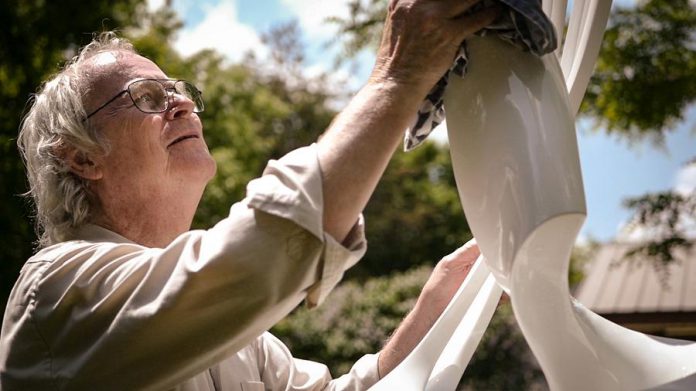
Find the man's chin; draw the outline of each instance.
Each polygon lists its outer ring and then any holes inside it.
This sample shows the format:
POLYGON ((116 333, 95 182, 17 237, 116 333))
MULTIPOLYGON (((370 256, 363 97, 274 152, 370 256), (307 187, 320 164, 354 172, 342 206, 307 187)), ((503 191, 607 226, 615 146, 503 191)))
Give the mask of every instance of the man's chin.
POLYGON ((187 182, 192 182, 206 184, 215 176, 217 169, 217 164, 210 154, 206 152, 205 154, 202 153, 195 156, 188 156, 184 161, 180 161, 180 166, 177 171, 181 174, 186 177, 187 182))

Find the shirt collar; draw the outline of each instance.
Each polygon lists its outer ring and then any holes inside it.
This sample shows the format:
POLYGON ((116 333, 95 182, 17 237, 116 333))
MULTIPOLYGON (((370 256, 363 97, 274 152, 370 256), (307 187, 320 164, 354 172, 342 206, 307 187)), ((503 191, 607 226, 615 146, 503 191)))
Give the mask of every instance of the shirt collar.
POLYGON ((76 231, 74 239, 79 240, 83 240, 93 242, 104 242, 123 243, 136 244, 136 243, 106 228, 93 224, 85 224, 76 231))

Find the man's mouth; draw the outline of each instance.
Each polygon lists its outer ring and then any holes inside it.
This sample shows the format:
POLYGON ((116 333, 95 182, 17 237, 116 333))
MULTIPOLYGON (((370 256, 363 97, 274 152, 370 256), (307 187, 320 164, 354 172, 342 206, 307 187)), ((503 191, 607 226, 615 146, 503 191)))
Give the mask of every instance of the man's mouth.
POLYGON ((170 143, 169 146, 170 147, 176 144, 189 139, 197 139, 198 137, 198 135, 194 134, 190 134, 188 135, 184 135, 177 138, 170 143))

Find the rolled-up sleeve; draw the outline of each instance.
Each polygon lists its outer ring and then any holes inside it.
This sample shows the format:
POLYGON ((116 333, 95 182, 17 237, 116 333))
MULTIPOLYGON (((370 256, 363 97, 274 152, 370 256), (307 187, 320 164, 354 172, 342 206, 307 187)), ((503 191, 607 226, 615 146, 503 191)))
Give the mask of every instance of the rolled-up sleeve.
POLYGON ((247 202, 252 208, 293 221, 324 242, 322 258, 323 262, 320 266, 320 277, 307 293, 307 303, 311 308, 320 304, 341 279, 345 270, 356 263, 364 255, 366 248, 362 215, 342 244, 323 231, 323 200, 322 185, 316 145, 293 151, 278 161, 270 160, 262 177, 250 182, 247 193, 247 202))
POLYGON ((249 183, 247 198, 231 207, 229 216, 208 230, 190 231, 181 235, 164 249, 147 248, 125 240, 104 240, 99 227, 76 240, 42 250, 27 263, 10 297, 3 327, 1 360, 4 381, 21 389, 50 384, 57 389, 166 389, 202 371, 248 344, 306 299, 310 306, 319 304, 340 279, 346 269, 359 260, 366 250, 362 220, 357 221, 349 238, 341 245, 322 230, 323 201, 321 176, 315 145, 292 152, 278 161, 271 161, 263 176, 249 183))

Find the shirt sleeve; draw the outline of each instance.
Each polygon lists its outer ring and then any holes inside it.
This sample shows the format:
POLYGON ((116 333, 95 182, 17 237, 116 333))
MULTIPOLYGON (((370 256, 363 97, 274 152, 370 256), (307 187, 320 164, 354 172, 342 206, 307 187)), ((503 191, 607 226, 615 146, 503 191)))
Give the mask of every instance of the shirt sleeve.
POLYGON ((367 390, 379 380, 378 371, 378 354, 366 354, 354 364, 349 372, 333 380, 328 369, 324 364, 311 361, 294 358, 288 348, 279 340, 269 333, 265 333, 262 337, 258 339, 258 364, 261 371, 261 377, 266 389, 277 390, 297 390, 307 391, 311 390, 334 391, 358 391, 367 390))
POLYGON ((232 206, 229 216, 208 230, 188 231, 163 249, 146 248, 133 243, 113 243, 84 240, 63 243, 40 253, 37 261, 25 269, 10 300, 10 319, 5 319, 3 340, 12 342, 4 352, 6 366, 4 376, 25 377, 27 381, 50 378, 56 389, 166 389, 197 374, 247 345, 281 319, 306 298, 310 305, 318 305, 340 279, 345 270, 359 260, 366 248, 362 222, 357 223, 350 238, 341 245, 323 231, 321 178, 315 145, 295 151, 278 161, 271 161, 263 176, 250 183, 246 199, 232 206), (24 345, 23 339, 31 339, 38 342, 24 345))
POLYGON ((364 232, 364 223, 362 214, 342 245, 323 230, 323 198, 321 177, 316 144, 291 152, 278 161, 270 160, 261 178, 251 181, 248 187, 247 204, 254 208, 276 216, 291 220, 318 238, 321 238, 325 246, 323 263, 320 267, 320 279, 308 290, 306 300, 309 307, 313 307, 322 303, 326 297, 342 278, 344 271, 355 264, 364 254, 366 247, 364 232))

